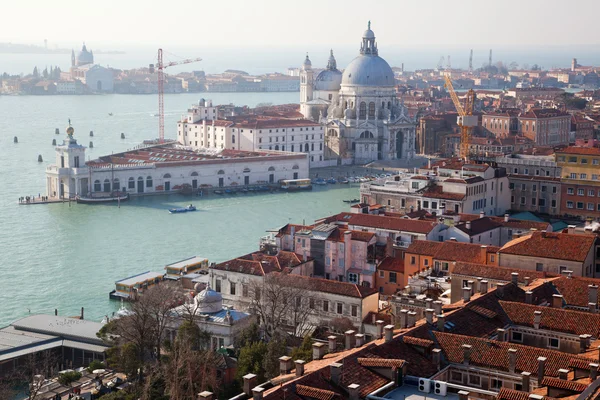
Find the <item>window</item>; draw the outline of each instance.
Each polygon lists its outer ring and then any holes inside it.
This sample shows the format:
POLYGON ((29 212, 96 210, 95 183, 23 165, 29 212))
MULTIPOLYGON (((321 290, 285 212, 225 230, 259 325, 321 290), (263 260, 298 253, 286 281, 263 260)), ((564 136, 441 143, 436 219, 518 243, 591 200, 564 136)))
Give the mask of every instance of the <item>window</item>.
POLYGON ((380 278, 384 278, 385 276, 385 272, 382 270, 379 271, 379 276, 380 278))
POLYGON ((570 179, 577 179, 577 174, 575 173, 570 173, 570 179))
POLYGON ((343 304, 338 302, 336 306, 336 310, 337 314, 342 314, 343 312, 343 304))
POLYGON ((567 194, 570 195, 574 195, 574 188, 567 188, 567 194))
POLYGON ((544 192, 548 191, 547 190, 547 186, 543 185, 541 187, 541 191, 544 192))
POLYGON ((588 191, 588 196, 590 197, 594 197, 595 193, 595 190, 591 189, 589 190, 588 191))
POLYGON ((577 157, 575 157, 571 156, 570 158, 569 156, 568 162, 571 163, 577 163, 577 157))
POLYGON ((314 298, 310 298, 309 301, 309 308, 311 309, 315 309, 315 302, 314 298))
POLYGON ((493 378, 491 380, 491 388, 498 390, 502 387, 503 383, 503 381, 493 378))
POLYGON ((424 200, 423 203, 423 208, 429 208, 429 201, 424 200))
POLYGON ((551 348, 558 349, 559 347, 559 339, 557 338, 548 338, 548 347, 551 348))
POLYGON ((415 265, 416 263, 416 256, 411 256, 411 265, 415 265))
POLYGON ((532 191, 535 192, 537 192, 537 186, 535 183, 532 187, 532 191))
POLYGON ((352 305, 351 308, 351 315, 354 317, 356 317, 358 313, 358 310, 356 305, 352 305))
POLYGON ((534 207, 536 204, 537 199, 534 197, 532 197, 531 199, 531 203, 534 207))
POLYGON ((230 294, 232 295, 236 295, 236 283, 232 282, 230 282, 230 294))
POLYGON ((390 283, 397 283, 397 273, 395 272, 390 272, 389 275, 389 279, 390 283))
POLYGON ((518 342, 522 342, 523 341, 523 337, 522 333, 512 331, 514 332, 511 332, 512 341, 518 342))
POLYGON ((520 199, 520 203, 521 205, 525 205, 526 203, 526 199, 525 197, 521 197, 520 199))
POLYGON ((324 312, 328 312, 329 310, 329 302, 326 300, 324 300, 323 303, 323 310, 324 312))
MULTIPOLYGON (((424 259, 423 261, 423 265, 426 266, 430 265, 429 264, 429 259, 424 259)), ((444 240, 439 240, 442 241, 444 240)))
POLYGON ((542 271, 544 270, 544 266, 543 263, 536 263, 536 271, 542 271))
POLYGON ((547 200, 540 198, 538 201, 538 205, 541 207, 545 207, 546 206, 545 201, 547 200))
POLYGON ((128 188, 131 189, 135 189, 135 181, 133 177, 131 177, 130 179, 129 177, 128 184, 128 188))
POLYGON ((577 202, 577 209, 584 209, 584 203, 582 202, 577 202))
POLYGON ((463 379, 462 372, 456 371, 451 371, 450 376, 450 380, 454 382, 463 383, 463 379))
POLYGON ((551 207, 556 208, 556 200, 552 200, 551 203, 551 207))
POLYGON ((151 188, 153 185, 153 181, 151 176, 148 176, 146 179, 146 187, 151 188))
POLYGON ((470 385, 479 386, 481 386, 481 380, 480 376, 472 374, 469 374, 469 378, 468 380, 470 385))
POLYGON ((242 296, 244 297, 248 297, 248 285, 246 284, 242 284, 242 296))
POLYGON ((567 208, 572 209, 574 208, 574 204, 573 201, 567 201, 567 208))
POLYGON ((349 273, 348 276, 348 282, 356 284, 358 283, 358 274, 354 273, 349 273))
POLYGON ((581 164, 587 164, 588 162, 588 160, 584 158, 581 159, 581 164))
POLYGON ((587 203, 587 209, 593 211, 594 211, 595 207, 594 203, 587 203))
POLYGON ((599 164, 599 160, 597 159, 593 159, 592 162, 593 165, 597 165, 599 164))
POLYGON ((557 192, 557 187, 555 186, 553 186, 552 191, 553 194, 556 194, 557 192))
POLYGON ((220 279, 216 279, 215 282, 215 291, 217 292, 221 292, 221 281, 220 279))
POLYGON ((581 173, 580 175, 580 179, 587 179, 587 174, 585 173, 581 173))

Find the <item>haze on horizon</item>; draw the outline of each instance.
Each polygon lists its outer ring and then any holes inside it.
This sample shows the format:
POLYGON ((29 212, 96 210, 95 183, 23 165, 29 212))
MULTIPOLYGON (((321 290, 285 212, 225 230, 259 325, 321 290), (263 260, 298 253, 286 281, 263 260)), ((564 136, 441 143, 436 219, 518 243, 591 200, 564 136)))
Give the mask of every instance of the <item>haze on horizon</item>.
POLYGON ((294 5, 276 0, 231 0, 226 3, 177 0, 156 6, 150 1, 135 0, 92 2, 77 0, 33 0, 28 2, 12 1, 2 6, 3 14, 13 16, 4 19, 0 27, 0 41, 5 42, 42 44, 45 38, 50 44, 68 47, 83 40, 97 47, 160 46, 186 47, 199 45, 203 47, 318 46, 342 46, 356 43, 369 19, 381 46, 516 46, 542 46, 597 45, 600 41, 587 27, 595 27, 600 10, 600 0, 577 0, 568 4, 557 0, 507 0, 498 2, 467 0, 452 3, 442 0, 419 1, 411 0, 378 0, 371 2, 352 0, 306 0, 294 5))

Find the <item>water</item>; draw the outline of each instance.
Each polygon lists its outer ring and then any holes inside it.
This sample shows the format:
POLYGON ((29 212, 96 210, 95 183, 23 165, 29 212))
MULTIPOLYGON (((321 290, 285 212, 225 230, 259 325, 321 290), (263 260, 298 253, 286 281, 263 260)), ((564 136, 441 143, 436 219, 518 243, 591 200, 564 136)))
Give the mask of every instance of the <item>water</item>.
MULTIPOLYGON (((165 264, 195 255, 204 256, 212 262, 218 262, 256 250, 259 238, 269 229, 291 222, 306 222, 347 209, 342 199, 358 197, 358 187, 317 188, 312 192, 217 196, 191 200, 201 211, 173 216, 167 212, 168 208, 190 204, 190 197, 177 195, 136 198, 118 208, 114 205, 72 205, 65 204, 17 206, 19 196, 43 194, 45 189, 45 167, 55 159, 52 139, 62 140, 68 117, 72 119, 76 138, 86 147, 91 139, 95 147, 86 151, 93 158, 112 152, 122 151, 157 135, 158 119, 149 115, 156 112, 156 96, 107 95, 103 96, 47 96, 0 97, 0 159, 2 163, 0 181, 0 327, 28 313, 52 313, 56 307, 61 315, 78 315, 80 307, 85 307, 86 318, 98 320, 119 306, 107 298, 116 280, 148 270, 161 271, 165 264), (44 157, 44 163, 37 163, 38 153, 44 157), (56 127, 61 128, 61 136, 53 134, 56 127), (15 134, 19 139, 19 144, 12 144, 15 134), (120 140, 120 132, 125 132, 126 140, 120 140), (94 137, 89 137, 89 130, 94 130, 94 137)), ((297 102, 298 93, 258 94, 210 94, 214 102, 255 105, 260 102, 285 103, 297 102)), ((166 120, 166 137, 174 138, 177 119, 198 96, 194 94, 165 96, 166 120)))

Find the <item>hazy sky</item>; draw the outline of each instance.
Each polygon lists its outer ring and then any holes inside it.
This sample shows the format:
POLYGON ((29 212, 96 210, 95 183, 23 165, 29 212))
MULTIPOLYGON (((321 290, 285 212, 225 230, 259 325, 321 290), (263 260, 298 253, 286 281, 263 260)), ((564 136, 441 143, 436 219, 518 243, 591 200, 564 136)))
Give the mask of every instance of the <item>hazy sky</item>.
POLYGON ((3 3, 1 10, 4 17, 0 26, 0 42, 42 43, 45 38, 52 44, 69 45, 83 41, 115 48, 131 45, 172 46, 228 46, 330 46, 356 44, 370 18, 380 46, 440 46, 548 45, 599 44, 597 19, 600 14, 600 0, 507 0, 501 1, 449 0, 303 0, 299 1, 271 0, 179 0, 165 1, 143 0, 32 0, 28 1, 8 0, 3 3))

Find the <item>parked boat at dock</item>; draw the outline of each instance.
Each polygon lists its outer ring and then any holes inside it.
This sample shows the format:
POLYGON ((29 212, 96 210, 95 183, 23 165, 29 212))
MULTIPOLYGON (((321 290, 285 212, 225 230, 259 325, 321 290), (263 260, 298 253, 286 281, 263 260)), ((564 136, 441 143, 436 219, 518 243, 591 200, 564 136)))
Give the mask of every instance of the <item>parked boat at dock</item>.
POLYGON ((111 202, 120 202, 129 200, 129 193, 124 193, 117 192, 113 193, 107 194, 106 195, 95 193, 93 197, 91 196, 77 196, 76 199, 77 203, 84 204, 97 204, 111 202))

